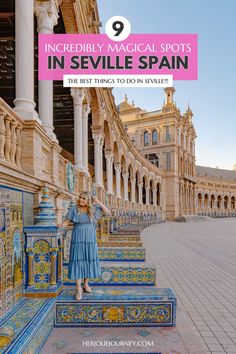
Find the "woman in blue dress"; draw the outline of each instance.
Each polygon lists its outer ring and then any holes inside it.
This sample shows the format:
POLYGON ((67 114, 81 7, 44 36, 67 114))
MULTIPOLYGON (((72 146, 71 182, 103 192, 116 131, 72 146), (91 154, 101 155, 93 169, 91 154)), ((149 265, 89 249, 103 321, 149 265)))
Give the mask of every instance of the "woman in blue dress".
POLYGON ((82 192, 79 196, 76 206, 72 206, 61 226, 66 228, 71 221, 73 224, 73 228, 71 241, 68 274, 69 279, 76 281, 76 300, 81 300, 83 292, 91 293, 92 289, 89 287, 88 278, 95 278, 101 275, 101 273, 98 256, 98 248, 96 238, 96 225, 98 220, 102 213, 108 214, 110 213, 107 207, 103 204, 95 197, 91 196, 88 192, 82 192), (84 282, 82 290, 81 284, 82 278, 84 282))

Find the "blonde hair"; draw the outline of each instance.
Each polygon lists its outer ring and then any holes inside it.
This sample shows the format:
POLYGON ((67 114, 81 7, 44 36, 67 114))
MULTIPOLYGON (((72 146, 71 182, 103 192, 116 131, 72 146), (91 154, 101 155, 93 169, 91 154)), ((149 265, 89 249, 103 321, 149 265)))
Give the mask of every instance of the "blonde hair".
POLYGON ((87 209, 89 217, 92 221, 93 217, 93 205, 91 195, 89 192, 85 191, 84 191, 80 193, 77 202, 78 211, 80 211, 79 199, 81 196, 85 196, 87 200, 87 209))

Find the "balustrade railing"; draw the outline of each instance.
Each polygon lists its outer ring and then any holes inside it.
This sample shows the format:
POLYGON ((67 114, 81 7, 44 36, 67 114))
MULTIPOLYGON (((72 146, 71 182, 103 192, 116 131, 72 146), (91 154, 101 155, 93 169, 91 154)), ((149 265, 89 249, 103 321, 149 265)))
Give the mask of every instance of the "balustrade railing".
POLYGON ((23 122, 5 102, 0 98, 0 160, 1 160, 18 167, 21 168, 21 150, 22 138, 21 133, 22 135, 23 122))
MULTIPOLYGON (((23 173, 26 173, 38 179, 49 182, 66 191, 77 194, 83 190, 91 190, 91 179, 83 176, 77 171, 72 163, 66 157, 62 156, 61 147, 49 138, 41 125, 35 121, 24 121, 15 113, 13 109, 9 106, 0 98, 0 162, 5 163, 10 168, 16 168, 23 173)), ((152 205, 139 204, 119 198, 111 194, 108 198, 108 204, 113 210, 118 209, 126 212, 131 211, 155 211, 155 207, 152 205)), ((104 189, 101 200, 106 201, 104 189)))

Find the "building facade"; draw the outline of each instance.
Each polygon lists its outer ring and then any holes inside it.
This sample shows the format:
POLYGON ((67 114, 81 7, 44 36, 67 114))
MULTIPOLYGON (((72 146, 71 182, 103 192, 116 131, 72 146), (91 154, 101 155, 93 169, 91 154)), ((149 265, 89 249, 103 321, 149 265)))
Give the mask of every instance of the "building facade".
POLYGON ((173 98, 175 88, 165 88, 165 102, 161 110, 151 112, 147 112, 133 105, 128 103, 127 98, 118 107, 120 117, 131 139, 136 147, 151 163, 159 168, 164 173, 166 182, 166 215, 168 219, 174 219, 182 215, 191 214, 195 214, 195 188, 196 184, 195 167, 195 145, 196 133, 192 121, 193 114, 189 107, 183 115, 175 104, 173 98))
POLYGON ((193 114, 189 106, 184 114, 180 112, 173 100, 174 88, 165 88, 165 102, 161 110, 148 112, 128 102, 127 95, 124 100, 118 107, 120 117, 133 143, 140 152, 153 164, 163 171, 166 181, 166 215, 168 219, 174 219, 186 215, 196 214, 217 217, 236 216, 236 206, 235 202, 236 194, 236 174, 235 169, 231 171, 195 165, 195 144, 196 134, 192 120, 193 114))
POLYGON ((225 170, 216 168, 205 167, 201 166, 196 166, 197 181, 196 192, 196 210, 199 215, 207 215, 217 217, 236 216, 236 171, 225 170))

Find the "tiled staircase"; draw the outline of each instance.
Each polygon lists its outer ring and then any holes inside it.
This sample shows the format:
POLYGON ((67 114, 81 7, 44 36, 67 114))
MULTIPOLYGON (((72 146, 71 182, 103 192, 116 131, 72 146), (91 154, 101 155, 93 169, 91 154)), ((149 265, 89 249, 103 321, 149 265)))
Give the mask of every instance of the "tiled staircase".
MULTIPOLYGON (((96 279, 92 279, 90 282, 91 285, 123 286, 128 285, 139 285, 146 286, 155 285, 156 281, 156 270, 154 266, 145 262, 112 262, 104 261, 100 263, 101 265, 101 277, 96 279)), ((65 264, 63 278, 64 276, 64 285, 74 285, 76 284, 67 277, 68 270, 65 264)))
POLYGON ((80 326, 85 327, 99 326, 100 327, 115 326, 119 327, 130 326, 153 326, 169 327, 175 325, 176 300, 175 295, 171 289, 160 289, 153 287, 139 287, 135 286, 129 287, 93 287, 93 294, 85 294, 80 302, 75 301, 75 293, 74 289, 64 289, 61 294, 56 300, 56 312, 55 327, 76 327, 80 326))
POLYGON ((137 225, 124 227, 118 232, 106 236, 105 242, 119 243, 119 247, 99 247, 99 255, 101 262, 102 273, 101 277, 90 282, 93 287, 93 294, 83 294, 83 299, 79 302, 75 300, 75 286, 67 277, 67 267, 65 263, 63 272, 64 290, 56 299, 34 298, 22 298, 0 321, 0 354, 20 354, 39 353, 41 348, 51 331, 53 327, 89 327, 93 326, 104 327, 124 327, 129 326, 170 327, 175 326, 176 314, 176 297, 172 289, 160 289, 156 287, 156 268, 145 261, 145 249, 140 243, 140 229, 137 225), (134 245, 137 242, 139 247, 134 245), (133 243, 132 248, 129 243, 133 243))
POLYGON ((40 299, 22 298, 0 321, 0 354, 22 354, 39 353, 41 348, 49 335, 54 326, 54 311, 55 299, 40 299))
POLYGON ((101 277, 90 282, 93 287, 93 294, 83 294, 83 299, 79 302, 75 301, 75 288, 73 283, 67 277, 67 264, 64 265, 64 289, 61 294, 56 300, 56 315, 55 326, 61 327, 66 326, 80 326, 84 327, 89 326, 169 326, 175 326, 176 310, 176 297, 172 289, 159 289, 155 286, 156 282, 156 271, 154 266, 145 262, 145 247, 130 246, 131 242, 136 243, 140 246, 140 227, 131 225, 121 229, 110 235, 106 239, 107 244, 112 243, 119 243, 119 247, 99 247, 99 257, 101 261, 102 274, 101 277))

